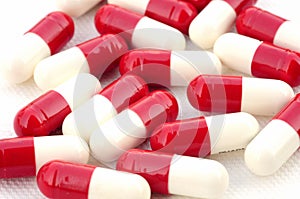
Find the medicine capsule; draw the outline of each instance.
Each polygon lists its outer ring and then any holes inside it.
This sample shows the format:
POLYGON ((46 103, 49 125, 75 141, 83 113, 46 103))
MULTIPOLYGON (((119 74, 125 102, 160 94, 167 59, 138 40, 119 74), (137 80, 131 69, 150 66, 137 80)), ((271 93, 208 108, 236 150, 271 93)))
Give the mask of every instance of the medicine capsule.
POLYGON ((89 150, 88 146, 85 141, 80 138, 76 136, 63 136, 60 135, 56 136, 34 137, 13 138, 0 140, 0 178, 9 178, 26 177, 35 176, 40 168, 47 162, 51 160, 62 160, 74 162, 79 163, 87 163, 89 158, 89 150))
POLYGON ((37 176, 37 184, 39 189, 47 198, 58 199, 73 199, 77 198, 86 199, 97 199, 95 198, 108 199, 126 198, 135 199, 150 199, 151 193, 149 185, 145 179, 138 175, 109 169, 92 166, 91 165, 77 164, 61 161, 51 161, 44 165, 40 170, 37 176))
POLYGON ((294 91, 289 85, 282 81, 278 80, 254 78, 235 76, 202 75, 193 80, 188 87, 187 94, 189 101, 193 107, 202 111, 217 113, 245 112, 256 115, 271 116, 275 115, 287 103, 294 97, 294 91))
POLYGON ((292 155, 299 148, 300 144, 299 135, 300 137, 300 96, 298 93, 296 97, 291 100, 266 126, 253 140, 247 147, 245 151, 245 162, 247 166, 253 173, 257 175, 264 176, 270 175, 276 172, 292 155))
POLYGON ((114 4, 137 13, 147 16, 153 19, 161 22, 177 29, 183 33, 188 35, 188 29, 191 22, 197 15, 198 13, 197 9, 190 3, 178 0, 144 0, 136 2, 132 1, 120 0, 108 0, 108 4, 114 4))
POLYGON ((178 105, 176 99, 169 93, 165 91, 159 91, 159 90, 151 93, 130 106, 119 114, 102 125, 91 134, 89 145, 94 158, 102 162, 112 162, 118 159, 125 151, 136 147, 145 141, 146 138, 150 137, 148 134, 152 132, 158 125, 168 121, 173 121, 176 119, 178 112, 178 105))
POLYGON ((102 0, 63 0, 56 0, 55 2, 57 9, 62 11, 68 14, 73 17, 79 17, 87 12, 95 6, 100 2, 102 2, 102 0))
POLYGON ((228 186, 229 176, 224 166, 217 161, 192 157, 176 155, 173 155, 165 153, 149 151, 137 149, 133 149, 126 152, 120 157, 117 163, 117 170, 129 172, 141 175, 143 177, 147 180, 153 192, 164 194, 170 194, 181 195, 200 198, 220 198, 224 193, 228 186))
POLYGON ((150 18, 114 5, 105 5, 98 10, 95 17, 95 24, 96 28, 100 34, 119 34, 127 40, 131 44, 132 48, 156 48, 172 50, 184 50, 186 45, 185 38, 181 32, 176 29, 157 21, 150 18))
POLYGON ((128 51, 128 47, 124 39, 117 35, 107 34, 109 35, 103 35, 82 43, 76 46, 64 51, 49 57, 41 61, 36 67, 34 73, 34 79, 39 88, 44 90, 48 90, 56 87, 68 79, 79 73, 89 73, 99 78, 101 77, 104 72, 113 69, 114 66, 118 65, 117 60, 118 62, 119 57, 128 51))
POLYGON ((220 61, 217 56, 210 52, 206 51, 178 51, 156 50, 132 50, 122 56, 120 63, 119 69, 121 74, 125 74, 129 72, 140 76, 148 83, 152 83, 161 85, 166 86, 187 86, 189 82, 197 76, 201 74, 220 74, 222 70, 222 65, 220 61))
POLYGON ((160 126, 153 131, 150 141, 152 150, 185 155, 199 157, 205 157, 209 155, 245 148, 254 137, 255 137, 259 130, 259 125, 256 119, 251 114, 241 112, 239 113, 235 113, 205 117, 201 116, 201 117, 166 123, 160 126))
POLYGON ((183 1, 189 2, 195 6, 198 10, 199 11, 203 10, 207 5, 208 4, 209 4, 211 0, 183 0, 183 1))
POLYGON ((69 114, 65 119, 62 126, 62 130, 64 135, 77 135, 81 137, 88 142, 91 134, 96 128, 119 113, 131 104, 148 94, 148 88, 144 80, 137 76, 131 75, 124 75, 106 87, 92 98, 69 114))
POLYGON ((12 83, 21 83, 27 80, 32 77, 34 69, 38 62, 45 58, 58 52, 72 37, 74 33, 74 23, 72 19, 67 15, 61 12, 52 12, 45 17, 26 33, 25 33, 17 44, 18 46, 13 49, 9 53, 6 57, 1 64, 1 72, 3 77, 7 80, 12 83))
POLYGON ((36 99, 30 103, 22 109, 17 113, 14 119, 14 128, 16 133, 19 137, 24 136, 44 136, 52 134, 61 127, 63 121, 68 114, 77 107, 92 97, 96 93, 100 91, 101 87, 98 79, 91 75, 82 73, 74 77, 62 84, 56 88, 47 92, 36 99))
POLYGON ((260 9, 255 7, 251 7, 240 13, 237 19, 236 24, 237 29, 238 33, 260 40, 265 41, 272 43, 277 46, 300 52, 300 39, 298 36, 300 33, 300 24, 295 22, 284 19, 269 12, 260 9))
POLYGON ((216 42, 214 46, 214 52, 219 58, 223 64, 237 71, 257 77, 263 78, 278 79, 286 82, 292 86, 300 85, 300 59, 299 55, 295 52, 278 47, 268 43, 265 43, 255 39, 241 35, 233 33, 228 33, 221 36, 216 42))
POLYGON ((255 4, 257 0, 214 0, 209 3, 198 15, 191 23, 189 28, 189 32, 190 38, 195 44, 204 49, 208 49, 212 48, 216 40, 224 33, 229 31, 233 24, 238 14, 246 7, 255 4))

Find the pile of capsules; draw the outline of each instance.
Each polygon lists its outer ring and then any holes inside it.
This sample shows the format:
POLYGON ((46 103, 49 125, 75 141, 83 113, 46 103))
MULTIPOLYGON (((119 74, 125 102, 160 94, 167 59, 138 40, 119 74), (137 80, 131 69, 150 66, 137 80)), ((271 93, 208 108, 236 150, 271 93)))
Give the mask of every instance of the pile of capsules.
POLYGON ((7 80, 13 83, 22 83, 33 76, 36 85, 46 92, 18 112, 14 120, 14 128, 18 138, 0 140, 0 178, 10 178, 36 176, 39 190, 49 198, 115 198, 146 199, 151 197, 151 193, 172 194, 205 198, 217 198, 222 196, 228 186, 229 177, 226 168, 216 161, 203 158, 212 154, 246 148, 244 156, 247 167, 255 174, 262 176, 273 174, 290 158, 300 145, 300 95, 295 95, 291 87, 300 85, 300 56, 300 25, 269 13, 254 6, 256 0, 138 0, 108 0, 108 4, 100 7, 95 16, 95 26, 101 35, 67 50, 59 52, 74 34, 74 24, 71 17, 79 17, 102 0, 56 1, 61 11, 50 13, 24 35, 19 46, 7 62, 2 64, 2 72, 7 80), (178 113, 177 99, 167 90, 156 85, 170 86, 186 86, 187 99, 195 109, 211 114, 210 116, 176 120, 178 113), (102 89, 98 78, 118 65, 121 77, 102 89), (255 77, 221 76, 222 64, 235 70, 255 77), (88 165, 90 155, 103 164, 116 162, 116 170, 88 165), (188 34, 191 41, 202 49, 213 49, 213 53, 208 51, 185 51, 187 38, 183 34, 188 34), (274 117, 259 133, 259 124, 251 114, 274 117), (152 150, 135 149, 149 138, 152 150), (238 33, 227 33, 235 22, 238 33), (61 128, 63 135, 56 135, 61 128))

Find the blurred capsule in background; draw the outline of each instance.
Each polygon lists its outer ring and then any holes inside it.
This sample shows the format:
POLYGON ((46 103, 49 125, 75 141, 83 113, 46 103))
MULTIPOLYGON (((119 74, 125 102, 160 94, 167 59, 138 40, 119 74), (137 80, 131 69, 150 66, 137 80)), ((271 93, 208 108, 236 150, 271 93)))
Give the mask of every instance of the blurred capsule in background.
POLYGON ((82 73, 77 76, 73 77, 56 88, 47 92, 36 99, 20 110, 16 115, 14 119, 14 128, 15 132, 19 137, 26 136, 45 136, 49 135, 53 133, 60 128, 65 118, 71 111, 75 109, 93 96, 93 95, 101 90, 101 86, 97 78, 89 74, 82 73))
POLYGON ((171 50, 184 50, 186 46, 185 36, 178 30, 167 25, 142 15, 125 9, 114 5, 105 5, 98 10, 95 17, 95 24, 96 28, 100 34, 119 34, 123 37, 130 43, 132 48, 155 48, 171 50))
POLYGON ((122 56, 120 63, 119 70, 121 75, 128 73, 132 73, 141 76, 147 83, 152 84, 156 84, 168 87, 171 86, 187 86, 192 79, 201 74, 220 74, 222 70, 222 65, 220 61, 217 56, 210 52, 206 51, 179 51, 157 50, 132 50, 122 56))
POLYGON ((102 0, 55 0, 55 2, 57 9, 67 13, 71 16, 74 17, 79 17, 87 12, 95 6, 100 2, 104 1, 102 0))
POLYGON ((3 78, 12 83, 21 83, 27 80, 32 77, 35 68, 39 61, 47 57, 56 53, 65 46, 66 43, 73 37, 74 31, 74 23, 71 17, 61 12, 52 12, 40 21, 32 28, 21 37, 16 46, 8 51, 6 56, 0 62, 0 71, 3 78))

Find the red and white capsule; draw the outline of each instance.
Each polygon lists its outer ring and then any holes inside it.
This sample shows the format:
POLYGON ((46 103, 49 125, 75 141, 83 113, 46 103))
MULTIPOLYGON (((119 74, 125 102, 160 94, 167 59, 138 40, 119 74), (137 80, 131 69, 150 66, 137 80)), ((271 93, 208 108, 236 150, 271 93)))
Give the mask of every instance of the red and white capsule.
POLYGON ((99 78, 101 77, 104 72, 113 69, 118 63, 119 57, 126 53, 128 51, 128 47, 124 39, 117 35, 107 34, 109 35, 103 35, 82 43, 76 46, 47 58, 38 63, 35 69, 34 74, 34 80, 38 87, 44 90, 48 90, 56 87, 63 82, 70 78, 79 73, 89 73, 99 78))
POLYGON ((88 146, 86 142, 80 138, 76 136, 60 136, 30 137, 16 138, 6 139, 0 140, 0 149, 1 153, 0 158, 0 178, 14 178, 35 176, 40 168, 47 162, 53 160, 62 160, 79 163, 87 163, 89 158, 89 150, 88 146))
POLYGON ((197 157, 205 157, 212 154, 216 154, 222 152, 226 152, 245 148, 254 137, 255 137, 259 130, 259 125, 256 119, 251 114, 240 112, 239 113, 235 113, 205 117, 201 116, 201 117, 189 119, 166 123, 160 126, 153 131, 150 141, 152 150, 171 153, 197 157))
POLYGON ((131 75, 124 75, 106 87, 92 98, 69 114, 65 119, 62 126, 62 130, 64 135, 77 135, 89 142, 90 136, 95 129, 105 122, 113 117, 119 113, 131 104, 137 101, 144 96, 148 95, 148 88, 144 80, 137 76, 131 75))
POLYGON ((55 0, 55 2, 57 9, 62 11, 68 14, 73 17, 79 17, 87 12, 95 6, 100 2, 104 0, 101 0, 63 0, 55 0))
POLYGON ((127 198, 134 199, 150 199, 151 193, 149 185, 145 179, 138 175, 109 169, 92 166, 93 165, 78 164, 62 161, 51 161, 43 166, 38 173, 37 178, 37 184, 39 189, 47 198, 58 199, 64 198, 65 199, 73 199, 77 198, 86 199, 94 199, 98 198, 105 199, 127 198))
POLYGON ((275 15, 267 11, 265 11, 256 7, 251 7, 241 12, 236 21, 236 26, 238 33, 260 40, 272 43, 277 46, 300 52, 300 37, 299 39, 300 31, 300 24, 296 22, 285 19, 275 15))
POLYGON ((1 72, 3 77, 10 82, 15 83, 21 83, 27 80, 32 77, 34 70, 35 66, 44 58, 56 53, 73 37, 74 31, 74 23, 72 19, 67 15, 61 12, 52 12, 40 21, 32 28, 28 32, 23 35, 15 48, 10 50, 1 64, 1 72))
POLYGON ((126 151, 120 158, 117 163, 117 170, 129 172, 141 175, 143 177, 147 180, 151 188, 151 191, 156 193, 181 195, 200 198, 219 198, 223 195, 227 188, 229 183, 229 179, 228 174, 224 166, 217 161, 192 157, 176 155, 172 155, 167 153, 163 153, 143 150, 137 149, 126 151))
POLYGON ((91 134, 89 145, 93 155, 96 159, 102 162, 111 162, 115 161, 126 151, 136 147, 145 141, 146 138, 150 137, 149 134, 159 125, 169 121, 173 121, 176 119, 178 112, 178 105, 176 99, 169 92, 163 91, 155 91, 144 97, 135 103, 129 106, 129 108, 123 111, 103 124, 91 134))
POLYGON ((121 74, 125 74, 129 72, 140 76, 148 83, 153 84, 157 84, 165 86, 187 86, 189 82, 197 76, 201 74, 220 74, 222 70, 222 65, 220 61, 217 56, 210 52, 206 51, 179 51, 157 50, 132 50, 127 53, 122 57, 120 62, 119 69, 121 74))
POLYGON ((252 38, 237 34, 233 33, 228 33, 221 36, 216 42, 214 46, 214 52, 219 58, 223 64, 237 71, 257 77, 263 78, 278 79, 284 81, 292 86, 300 85, 300 56, 295 52, 272 45, 272 44, 263 42, 252 38))
POLYGON ((257 0, 213 0, 205 7, 191 23, 189 29, 189 34, 190 38, 195 44, 204 49, 208 49, 212 48, 216 40, 223 34, 229 31, 233 25, 237 16, 245 7, 250 6, 255 4, 257 0))
POLYGON ((195 6, 198 10, 198 11, 202 11, 210 2, 212 0, 182 0, 188 2, 189 2, 195 6))
POLYGON ((100 34, 119 34, 125 38, 129 42, 133 48, 156 48, 172 50, 184 50, 186 46, 186 43, 184 35, 176 29, 167 25, 150 18, 114 5, 105 5, 98 10, 95 17, 95 25, 97 29, 100 34))
POLYGON ((66 116, 73 110, 80 105, 92 97, 93 95, 101 90, 101 86, 98 79, 91 75, 82 73, 74 77, 62 84, 56 88, 47 92, 36 99, 20 110, 16 115, 14 121, 14 126, 15 132, 19 137, 24 136, 45 136, 49 135, 53 133, 60 128, 66 116))
POLYGON ((186 35, 188 33, 188 29, 191 22, 197 15, 198 13, 197 9, 190 3, 178 0, 142 0, 138 1, 116 0, 108 0, 108 4, 113 4, 138 13, 149 17, 153 19, 161 22, 177 29, 186 35))
POLYGON ((300 145, 300 138, 299 140, 300 132, 300 94, 297 94, 296 97, 291 100, 266 126, 253 140, 247 147, 245 151, 245 162, 247 166, 253 173, 257 175, 264 176, 270 175, 274 173, 296 152, 300 145))
POLYGON ((235 76, 202 75, 193 80, 188 87, 187 94, 189 101, 193 107, 202 111, 217 113, 222 113, 245 112, 256 115, 272 116, 278 112, 287 103, 294 97, 294 91, 289 85, 282 81, 278 80, 254 78, 235 76))

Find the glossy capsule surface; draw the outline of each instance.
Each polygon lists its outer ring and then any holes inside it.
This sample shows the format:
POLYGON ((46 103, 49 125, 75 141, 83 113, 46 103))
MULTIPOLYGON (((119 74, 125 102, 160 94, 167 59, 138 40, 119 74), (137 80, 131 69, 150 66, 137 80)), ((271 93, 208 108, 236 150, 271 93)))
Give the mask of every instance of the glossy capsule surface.
POLYGON ((83 15, 95 6, 100 2, 104 1, 102 0, 75 0, 77 1, 71 0, 55 0, 55 4, 57 9, 69 14, 70 16, 75 17, 79 17, 83 15))
POLYGON ((211 0, 185 0, 183 1, 189 2, 195 6, 198 10, 198 11, 202 11, 207 5, 208 4, 209 4, 211 0))

